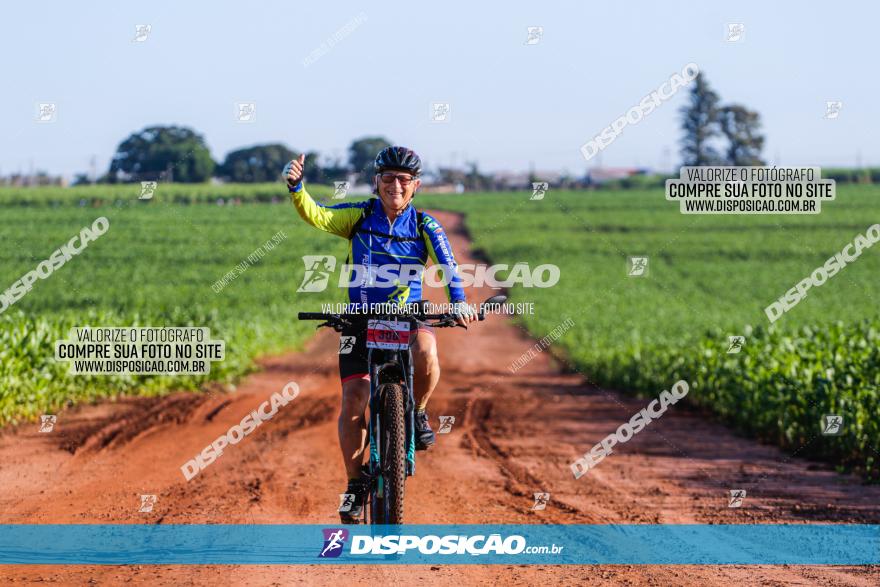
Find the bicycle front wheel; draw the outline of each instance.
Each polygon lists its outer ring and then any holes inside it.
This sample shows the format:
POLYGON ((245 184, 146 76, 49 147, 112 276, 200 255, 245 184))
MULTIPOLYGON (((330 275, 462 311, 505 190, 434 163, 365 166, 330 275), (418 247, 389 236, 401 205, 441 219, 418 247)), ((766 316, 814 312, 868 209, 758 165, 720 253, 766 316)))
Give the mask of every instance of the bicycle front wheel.
POLYGON ((387 384, 382 386, 380 397, 382 409, 381 418, 381 451, 383 486, 384 491, 383 508, 385 514, 384 524, 402 524, 404 509, 404 488, 406 476, 406 461, 405 442, 406 432, 404 402, 404 388, 399 384, 387 384))

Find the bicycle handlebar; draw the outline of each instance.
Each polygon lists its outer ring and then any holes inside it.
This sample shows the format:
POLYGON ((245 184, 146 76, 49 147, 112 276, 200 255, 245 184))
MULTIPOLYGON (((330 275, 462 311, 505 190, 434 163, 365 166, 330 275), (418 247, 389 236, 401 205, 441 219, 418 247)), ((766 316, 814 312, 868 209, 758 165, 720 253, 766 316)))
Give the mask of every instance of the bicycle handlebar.
MULTIPOLYGON (((440 321, 440 324, 433 324, 433 326, 452 326, 456 324, 443 324, 444 321, 456 320, 459 316, 454 313, 433 314, 413 313, 378 313, 374 314, 366 313, 334 313, 312 312, 298 312, 298 320, 314 320, 335 321, 350 319, 363 320, 376 317, 385 318, 390 317, 404 319, 412 319, 420 322, 429 321, 440 321)), ((483 303, 483 307, 477 314, 477 318, 480 322, 485 320, 485 306, 489 305, 502 303, 506 300, 506 296, 492 296, 483 303)))
MULTIPOLYGON (((328 322, 329 326, 342 322, 344 325, 348 320, 363 321, 373 318, 382 319, 392 319, 411 320, 434 327, 438 327, 455 326, 456 314, 402 314, 398 315, 392 314, 377 314, 353 313, 349 314, 343 313, 326 313, 302 312, 298 314, 298 320, 322 320, 328 322)), ((485 316, 479 315, 478 320, 484 320, 485 316)))
MULTIPOLYGON (((298 320, 325 320, 334 315, 325 313, 311 312, 302 312, 298 313, 298 320)), ((334 316, 339 316, 338 314, 334 316)))

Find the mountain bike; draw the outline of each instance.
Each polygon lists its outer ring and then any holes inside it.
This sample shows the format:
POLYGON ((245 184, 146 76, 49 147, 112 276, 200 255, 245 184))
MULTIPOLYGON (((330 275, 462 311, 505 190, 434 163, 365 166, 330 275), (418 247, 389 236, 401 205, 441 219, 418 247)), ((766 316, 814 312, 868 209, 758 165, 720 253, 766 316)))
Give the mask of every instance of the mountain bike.
MULTIPOLYGON (((348 327, 355 326, 366 336, 370 380, 369 423, 368 428, 369 460, 364 466, 364 476, 369 484, 365 502, 363 524, 402 524, 404 514, 404 489, 406 477, 415 475, 415 403, 413 393, 413 371, 411 345, 419 324, 436 328, 459 326, 453 313, 434 314, 424 313, 425 305, 418 305, 414 311, 369 314, 359 313, 345 314, 302 312, 297 315, 300 320, 322 320, 318 327, 329 327, 339 332, 348 327)), ((487 306, 504 303, 506 296, 494 296, 485 301, 477 315, 478 320, 484 320, 487 306)))

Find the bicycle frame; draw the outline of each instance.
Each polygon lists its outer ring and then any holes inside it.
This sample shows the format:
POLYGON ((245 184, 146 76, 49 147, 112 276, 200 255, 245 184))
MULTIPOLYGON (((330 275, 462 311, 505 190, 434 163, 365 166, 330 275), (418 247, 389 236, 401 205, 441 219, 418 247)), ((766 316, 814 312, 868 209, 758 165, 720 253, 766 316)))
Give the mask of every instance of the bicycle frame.
MULTIPOLYGON (((401 384, 404 390, 405 477, 413 476, 415 472, 415 426, 414 371, 411 348, 414 337, 410 336, 406 349, 380 348, 367 347, 367 360, 370 375, 369 424, 368 428, 369 462, 361 468, 370 483, 369 502, 363 513, 365 521, 383 522, 389 518, 385 497, 384 477, 382 469, 383 457, 380 444, 382 437, 382 389, 385 384, 401 384), (381 500, 385 510, 379 515, 377 500, 381 500), (366 520, 368 511, 370 520, 366 520)), ((451 327, 459 325, 460 317, 454 313, 433 314, 424 312, 416 312, 408 315, 382 314, 380 320, 407 321, 410 325, 410 333, 417 332, 420 324, 435 327, 451 327)), ((349 315, 318 312, 300 312, 297 317, 301 320, 322 320, 318 327, 330 327, 339 332, 353 324, 349 315)), ((506 296, 496 295, 484 301, 484 308, 506 301, 506 296)), ((485 310, 481 309, 477 314, 477 320, 485 320, 485 310)), ((358 315, 358 319, 365 319, 365 315, 358 315)))

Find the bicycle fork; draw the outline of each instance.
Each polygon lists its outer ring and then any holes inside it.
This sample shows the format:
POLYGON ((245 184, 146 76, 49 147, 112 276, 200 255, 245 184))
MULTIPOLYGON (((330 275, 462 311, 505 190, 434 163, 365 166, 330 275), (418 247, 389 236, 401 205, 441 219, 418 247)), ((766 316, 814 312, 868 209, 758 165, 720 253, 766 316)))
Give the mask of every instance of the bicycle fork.
MULTIPOLYGON (((388 366, 374 363, 372 355, 374 349, 368 349, 368 363, 370 367, 370 395, 369 406, 370 416, 368 430, 369 453, 368 474, 375 488, 375 495, 379 500, 383 500, 385 496, 384 476, 382 468, 383 458, 381 443, 382 433, 381 406, 382 398, 379 391, 380 368, 388 366)), ((408 350, 405 356, 398 356, 398 364, 405 373, 405 398, 406 463, 406 476, 412 476, 415 472, 415 427, 414 370, 411 354, 408 350)), ((371 502, 372 515, 374 520, 380 517, 377 510, 380 506, 384 508, 384 503, 371 502)), ((387 512, 382 512, 381 519, 385 519, 387 512)))

